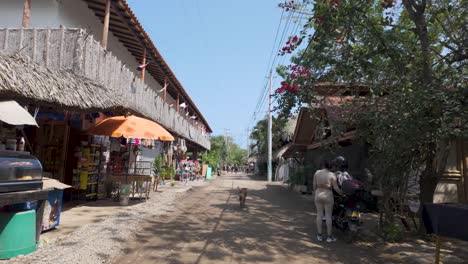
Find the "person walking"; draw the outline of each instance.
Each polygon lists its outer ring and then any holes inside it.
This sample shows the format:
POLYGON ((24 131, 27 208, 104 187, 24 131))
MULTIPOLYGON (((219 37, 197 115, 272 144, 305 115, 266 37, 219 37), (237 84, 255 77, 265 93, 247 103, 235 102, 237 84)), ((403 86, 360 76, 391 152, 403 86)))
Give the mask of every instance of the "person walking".
POLYGON ((343 195, 337 184, 337 180, 335 174, 329 170, 331 170, 331 165, 329 161, 325 159, 324 164, 324 169, 318 171, 314 174, 313 185, 313 189, 315 194, 314 198, 317 212, 317 216, 316 221, 318 234, 317 235, 317 241, 323 241, 322 230, 322 221, 325 211, 325 218, 327 230, 327 237, 326 242, 330 243, 336 241, 332 234, 332 213, 334 202, 332 187, 339 195, 343 195))

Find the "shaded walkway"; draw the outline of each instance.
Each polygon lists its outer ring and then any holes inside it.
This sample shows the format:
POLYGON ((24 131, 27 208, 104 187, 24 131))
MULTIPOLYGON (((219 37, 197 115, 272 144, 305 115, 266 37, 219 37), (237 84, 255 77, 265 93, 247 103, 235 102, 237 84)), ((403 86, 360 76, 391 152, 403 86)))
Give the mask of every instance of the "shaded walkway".
MULTIPOLYGON (((129 241, 124 255, 115 258, 114 263, 282 263, 425 263, 412 259, 410 255, 400 255, 399 250, 413 251, 417 249, 412 244, 395 247, 382 245, 378 247, 372 244, 360 243, 349 245, 339 241, 333 244, 319 243, 312 238, 315 233, 315 216, 313 204, 303 199, 297 194, 286 190, 278 185, 242 176, 221 176, 209 186, 197 189, 191 194, 178 201, 172 213, 161 218, 148 220, 142 230, 134 241, 129 241), (249 188, 246 209, 240 210, 238 201, 237 186, 249 188)), ((423 250, 432 255, 432 247, 423 250)))

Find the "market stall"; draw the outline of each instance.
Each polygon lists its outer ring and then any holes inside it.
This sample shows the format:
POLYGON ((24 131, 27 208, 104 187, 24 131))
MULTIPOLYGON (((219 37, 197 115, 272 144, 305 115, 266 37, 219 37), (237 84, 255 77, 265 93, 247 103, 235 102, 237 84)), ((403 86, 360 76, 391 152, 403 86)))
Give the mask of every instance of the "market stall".
POLYGON ((137 158, 141 151, 140 144, 140 139, 149 139, 165 141, 173 141, 174 137, 157 123, 146 119, 134 116, 117 116, 103 120, 87 131, 88 134, 107 136, 114 138, 111 141, 118 144, 117 148, 112 146, 116 144, 111 144, 111 148, 110 159, 107 171, 106 176, 116 188, 116 192, 119 196, 122 205, 128 204, 129 197, 140 198, 148 198, 150 193, 152 178, 149 174, 145 173, 145 170, 151 170, 151 165, 144 162, 138 162, 137 158), (126 139, 126 145, 120 143, 126 139))
POLYGON ((0 259, 7 259, 22 254, 27 254, 35 251, 37 242, 41 231, 42 219, 42 214, 49 191, 48 189, 43 189, 42 174, 42 166, 38 159, 29 152, 25 151, 25 144, 28 144, 25 138, 23 127, 25 125, 37 126, 35 119, 22 107, 16 101, 0 101, 0 108, 0 224, 0 259), (37 209, 27 209, 22 210, 21 206, 33 201, 37 201, 37 209), (19 234, 21 235, 21 239, 12 239, 19 234))
POLYGON ((464 227, 468 221, 468 204, 453 203, 439 204, 433 204, 424 204, 422 214, 423 220, 427 233, 436 235, 436 245, 435 262, 436 264, 440 263, 440 253, 442 244, 441 239, 444 237, 453 238, 461 240, 468 241, 468 229, 464 227))

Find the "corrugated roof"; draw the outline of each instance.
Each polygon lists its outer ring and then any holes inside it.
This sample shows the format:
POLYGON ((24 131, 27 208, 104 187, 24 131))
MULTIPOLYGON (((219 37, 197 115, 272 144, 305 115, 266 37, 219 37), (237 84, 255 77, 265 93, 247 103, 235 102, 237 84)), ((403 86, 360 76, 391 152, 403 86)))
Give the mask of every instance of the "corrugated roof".
MULTIPOLYGON (((147 50, 146 59, 149 64, 146 69, 162 86, 167 78, 168 86, 167 91, 172 97, 177 98, 177 94, 180 93, 180 102, 186 102, 194 113, 199 117, 206 127, 208 132, 213 132, 207 121, 170 68, 134 14, 125 0, 116 0, 111 2, 111 12, 110 16, 109 29, 138 61, 142 61, 143 55, 143 49, 147 50)), ((95 15, 102 21, 104 20, 105 6, 106 0, 82 0, 87 3, 89 8, 94 11, 95 15)))

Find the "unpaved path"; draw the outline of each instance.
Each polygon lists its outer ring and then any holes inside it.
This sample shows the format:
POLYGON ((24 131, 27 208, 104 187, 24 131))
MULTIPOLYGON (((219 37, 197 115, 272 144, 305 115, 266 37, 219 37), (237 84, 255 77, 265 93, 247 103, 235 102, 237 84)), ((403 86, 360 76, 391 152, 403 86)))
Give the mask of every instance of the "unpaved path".
POLYGON ((189 186, 181 185, 174 187, 161 187, 157 194, 152 192, 149 200, 145 202, 131 201, 132 206, 124 207, 109 201, 102 201, 94 203, 90 203, 86 206, 73 208, 68 211, 62 213, 62 222, 58 229, 42 234, 40 248, 35 252, 31 254, 4 261, 0 260, 0 264, 7 263, 30 264, 70 264, 83 263, 90 264, 107 262, 114 256, 122 253, 127 241, 133 239, 146 219, 152 219, 164 214, 171 214, 175 202, 189 194, 186 190, 195 185, 204 185, 204 182, 191 182, 189 186))
MULTIPOLYGON (((171 214, 146 221, 142 230, 133 241, 128 241, 128 245, 124 250, 125 254, 115 257, 112 262, 119 263, 286 263, 431 263, 433 248, 425 245, 409 244, 388 245, 383 243, 379 245, 368 243, 357 243, 350 245, 341 241, 331 244, 317 242, 314 238, 315 230, 315 216, 313 204, 295 193, 288 191, 276 184, 269 184, 264 181, 249 178, 245 176, 221 176, 208 186, 196 189, 188 196, 176 202, 171 214), (236 187, 248 187, 247 209, 240 210, 236 187)), ((459 259, 451 259, 450 263, 457 263, 459 259)))

